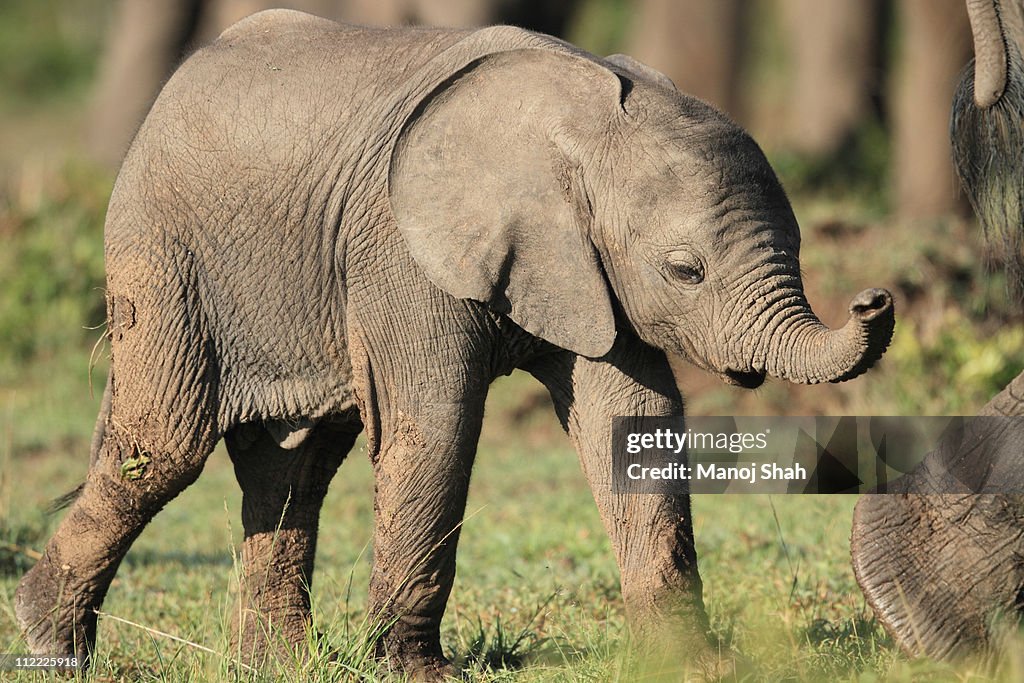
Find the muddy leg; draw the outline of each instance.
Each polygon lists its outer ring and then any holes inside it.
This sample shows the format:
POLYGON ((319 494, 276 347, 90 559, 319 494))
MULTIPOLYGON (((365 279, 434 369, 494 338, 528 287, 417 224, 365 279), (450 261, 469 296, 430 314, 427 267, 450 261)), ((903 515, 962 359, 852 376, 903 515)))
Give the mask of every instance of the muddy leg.
POLYGON ((146 429, 128 431, 114 427, 116 417, 107 425, 84 487, 48 544, 42 558, 22 579, 15 594, 15 612, 31 652, 40 655, 76 655, 85 663, 95 643, 97 617, 95 611, 101 606, 117 568, 133 542, 154 515, 197 478, 217 438, 207 430, 197 429, 195 433, 201 436, 182 448, 157 450, 141 446, 136 435, 146 429))
MULTIPOLYGON (((245 537, 242 553, 241 597, 233 615, 232 650, 244 662, 259 668, 272 656, 285 663, 306 640, 310 619, 310 588, 313 570, 320 510, 330 482, 355 440, 360 425, 323 422, 316 424, 297 446, 281 440, 282 435, 255 424, 244 425, 229 432, 226 441, 243 494, 242 514, 245 537)), ((293 433, 287 439, 301 438, 301 434, 293 433)))
POLYGON ((453 404, 430 415, 411 416, 403 411, 394 411, 395 422, 381 432, 387 434, 375 462, 376 483, 375 506, 374 564, 370 588, 370 608, 384 632, 377 651, 417 680, 439 680, 452 671, 440 647, 440 625, 455 576, 455 555, 482 415, 483 398, 453 404))

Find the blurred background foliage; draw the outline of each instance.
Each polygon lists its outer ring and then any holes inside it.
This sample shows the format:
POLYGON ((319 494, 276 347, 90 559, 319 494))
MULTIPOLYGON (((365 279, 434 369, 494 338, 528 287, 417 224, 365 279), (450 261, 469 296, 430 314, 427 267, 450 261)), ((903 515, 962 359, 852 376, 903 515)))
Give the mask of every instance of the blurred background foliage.
POLYGON ((83 97, 92 80, 104 33, 103 17, 94 13, 109 3, 86 0, 82 2, 57 2, 50 0, 10 0, 0 4, 0 102, 8 112, 13 107, 34 107, 76 96, 83 97))

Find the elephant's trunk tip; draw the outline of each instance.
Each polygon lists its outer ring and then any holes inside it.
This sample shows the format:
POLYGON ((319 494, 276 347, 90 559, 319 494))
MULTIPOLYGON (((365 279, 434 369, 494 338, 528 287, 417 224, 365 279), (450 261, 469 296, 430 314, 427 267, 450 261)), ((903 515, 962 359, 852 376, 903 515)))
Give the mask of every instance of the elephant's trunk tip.
POLYGON ((843 382, 863 374, 879 360, 890 343, 895 324, 893 296, 888 290, 878 288, 865 290, 854 296, 849 305, 850 319, 842 328, 831 330, 824 326, 810 310, 796 319, 796 323, 777 339, 777 354, 769 359, 768 370, 771 375, 799 384, 811 384, 843 382))
POLYGON ((829 382, 843 382, 858 376, 870 369, 882 356, 891 341, 895 323, 893 296, 888 290, 877 288, 871 288, 858 293, 851 301, 849 309, 851 321, 859 329, 863 345, 862 356, 849 370, 837 377, 831 378, 829 382))
POLYGON ((983 109, 993 106, 1002 96, 1007 84, 1008 55, 1002 24, 996 4, 993 0, 967 0, 966 4, 973 35, 975 59, 974 66, 974 99, 977 106, 983 109))
POLYGON ((884 289, 872 288, 861 292, 852 299, 849 310, 851 316, 860 322, 867 323, 887 314, 891 314, 893 309, 893 299, 891 293, 884 289))

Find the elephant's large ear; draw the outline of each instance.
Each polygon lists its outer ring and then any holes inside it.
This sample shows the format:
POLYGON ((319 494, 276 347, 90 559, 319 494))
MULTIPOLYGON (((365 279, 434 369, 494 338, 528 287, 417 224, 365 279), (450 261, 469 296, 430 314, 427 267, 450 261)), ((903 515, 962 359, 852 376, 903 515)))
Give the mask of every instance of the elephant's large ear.
POLYGON ((621 83, 614 73, 585 57, 541 49, 523 49, 492 54, 476 60, 435 88, 407 120, 393 150, 388 181, 392 212, 414 258, 433 283, 455 297, 477 300, 508 316, 528 332, 581 355, 596 357, 606 354, 615 339, 615 322, 610 293, 596 248, 591 240, 592 211, 580 178, 581 164, 600 162, 599 157, 581 158, 588 153, 599 155, 621 100, 621 83))

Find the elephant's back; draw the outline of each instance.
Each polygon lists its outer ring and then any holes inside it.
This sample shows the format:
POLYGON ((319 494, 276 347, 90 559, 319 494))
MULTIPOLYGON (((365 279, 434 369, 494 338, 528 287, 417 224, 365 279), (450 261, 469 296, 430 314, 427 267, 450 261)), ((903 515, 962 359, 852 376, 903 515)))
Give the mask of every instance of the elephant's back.
POLYGON ((163 88, 129 148, 113 191, 106 229, 108 261, 129 247, 176 243, 204 253, 232 258, 241 244, 253 250, 241 260, 255 268, 283 253, 322 255, 321 266, 330 267, 325 239, 337 226, 344 198, 337 196, 358 167, 365 166, 375 140, 385 134, 388 96, 418 63, 426 60, 460 35, 452 32, 371 29, 348 26, 294 11, 274 10, 254 14, 226 30, 215 42, 189 57, 163 88), (409 59, 411 50, 393 51, 388 43, 403 43, 422 51, 422 59, 409 59))
POLYGON ((184 141, 210 140, 209 150, 230 150, 233 155, 255 153, 272 161, 284 158, 293 163, 300 159, 294 146, 314 143, 326 148, 339 132, 353 137, 356 127, 364 138, 372 136, 372 128, 363 128, 362 124, 380 126, 391 95, 433 56, 463 36, 465 32, 424 29, 387 29, 350 26, 288 10, 272 10, 252 15, 226 30, 215 42, 188 57, 162 90, 138 134, 142 144, 156 133, 164 146, 179 138, 184 141))
POLYGON ((396 28, 366 27, 339 23, 292 10, 269 10, 249 16, 225 30, 214 42, 193 54, 175 73, 154 106, 154 112, 160 108, 160 99, 168 99, 171 104, 202 96, 224 114, 248 108, 265 111, 268 117, 279 115, 288 121, 296 109, 315 113, 317 119, 293 130, 307 131, 311 122, 333 128, 359 117, 376 114, 389 104, 390 94, 400 90, 405 82, 432 58, 472 32, 464 30, 402 27, 396 28))
POLYGON ((380 139, 390 133, 388 121, 394 94, 426 62, 465 32, 405 29, 376 29, 344 25, 291 10, 271 10, 253 15, 227 29, 214 43, 197 51, 183 63, 161 91, 129 149, 118 178, 118 187, 146 187, 179 229, 185 223, 193 230, 224 232, 270 222, 281 228, 292 216, 307 225, 352 168, 380 161, 380 139))
POLYGON ((278 32, 289 30, 308 32, 321 31, 329 31, 340 24, 327 19, 296 10, 278 8, 256 12, 236 22, 222 31, 218 37, 217 41, 230 41, 240 39, 266 32, 278 32))
MULTIPOLYGON (((206 343, 218 351, 221 424, 291 416, 312 405, 315 414, 339 410, 351 402, 342 274, 338 270, 340 193, 381 121, 385 99, 363 87, 367 79, 390 92, 407 77, 408 54, 399 69, 387 41, 400 41, 408 32, 348 27, 298 13, 275 11, 249 17, 188 59, 168 82, 133 142, 115 186, 106 221, 106 254, 109 291, 131 302, 137 320, 197 320, 193 329, 169 336, 182 352, 206 343), (178 300, 191 302, 188 313, 177 308, 178 300)), ((412 33, 426 60, 436 51, 431 41, 458 39, 442 32, 412 33)), ((158 329, 174 329, 169 322, 161 322, 158 329)))

